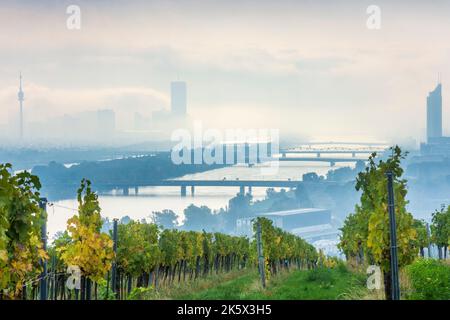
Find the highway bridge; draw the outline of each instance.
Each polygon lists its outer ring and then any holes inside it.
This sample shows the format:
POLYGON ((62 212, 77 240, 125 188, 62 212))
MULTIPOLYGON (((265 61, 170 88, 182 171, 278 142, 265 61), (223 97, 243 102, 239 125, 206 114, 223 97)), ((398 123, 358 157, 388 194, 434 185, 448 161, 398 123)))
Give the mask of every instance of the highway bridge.
POLYGON ((363 158, 337 157, 290 157, 282 156, 278 158, 275 158, 279 161, 288 162, 293 161, 297 162, 301 161, 306 162, 327 162, 333 167, 336 163, 341 162, 350 162, 367 161, 367 158, 363 158))
POLYGON ((280 150, 280 161, 319 161, 330 162, 330 166, 334 166, 336 162, 355 162, 359 160, 367 160, 368 156, 373 153, 382 154, 387 150, 381 147, 375 148, 371 146, 367 146, 364 148, 359 149, 353 148, 355 149, 350 148, 348 149, 344 148, 334 149, 326 148, 328 149, 316 149, 310 148, 306 149, 298 148, 286 148, 280 150), (298 156, 299 155, 311 155, 312 153, 316 157, 312 157, 298 156), (336 155, 351 155, 351 158, 347 157, 340 157, 336 155), (358 155, 364 155, 360 158, 355 157, 358 155), (328 157, 321 157, 325 154, 328 157), (295 155, 294 157, 288 155, 295 155))
MULTIPOLYGON (((190 188, 191 195, 195 195, 195 187, 238 187, 240 193, 245 193, 246 187, 249 193, 251 193, 253 187, 277 188, 293 188, 304 182, 300 180, 238 180, 240 179, 232 180, 223 179, 221 180, 173 180, 151 181, 137 181, 132 184, 125 183, 121 184, 116 183, 112 184, 105 184, 99 183, 93 184, 97 187, 110 190, 115 189, 123 190, 123 195, 129 195, 129 190, 134 188, 134 192, 137 196, 139 192, 139 187, 147 187, 151 186, 156 187, 180 187, 180 193, 182 197, 186 196, 188 188, 190 188)), ((328 184, 332 184, 332 182, 327 182, 328 184)))
POLYGON ((280 149, 280 154, 284 157, 286 157, 288 153, 289 154, 314 154, 318 157, 321 157, 322 154, 347 154, 353 156, 351 157, 356 157, 356 155, 362 155, 360 154, 368 155, 374 153, 374 152, 378 153, 382 153, 386 150, 380 149, 372 149, 364 150, 352 149, 344 150, 346 149, 336 150, 328 150, 330 149, 322 150, 314 150, 306 149, 308 150, 288 149, 282 149, 281 151, 280 149))
POLYGON ((306 145, 310 146, 315 145, 351 145, 355 146, 355 145, 367 147, 377 146, 386 147, 390 145, 390 143, 386 142, 378 142, 370 141, 366 142, 352 141, 316 141, 308 142, 299 142, 295 144, 302 145, 306 145))

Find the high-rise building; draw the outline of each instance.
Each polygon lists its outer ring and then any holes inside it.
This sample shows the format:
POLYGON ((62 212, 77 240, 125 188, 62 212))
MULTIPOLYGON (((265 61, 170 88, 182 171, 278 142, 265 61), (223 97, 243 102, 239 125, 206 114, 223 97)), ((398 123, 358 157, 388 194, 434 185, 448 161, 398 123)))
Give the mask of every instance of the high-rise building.
POLYGON ((441 96, 442 87, 440 81, 432 92, 430 92, 427 98, 427 143, 421 143, 420 149, 421 151, 421 155, 427 157, 450 157, 450 136, 443 136, 442 123, 442 94, 441 96))
POLYGON ((442 103, 441 86, 440 82, 435 89, 431 92, 429 94, 427 98, 427 141, 429 142, 434 138, 438 138, 442 137, 442 103))
POLYGON ((23 138, 23 109, 24 93, 22 89, 22 76, 20 72, 19 83, 19 87, 18 98, 20 111, 19 118, 19 132, 20 140, 24 139, 23 138))
POLYGON ((187 96, 186 89, 186 82, 180 81, 175 81, 171 83, 171 110, 172 114, 178 117, 183 117, 186 115, 187 111, 187 107, 186 96, 187 96))

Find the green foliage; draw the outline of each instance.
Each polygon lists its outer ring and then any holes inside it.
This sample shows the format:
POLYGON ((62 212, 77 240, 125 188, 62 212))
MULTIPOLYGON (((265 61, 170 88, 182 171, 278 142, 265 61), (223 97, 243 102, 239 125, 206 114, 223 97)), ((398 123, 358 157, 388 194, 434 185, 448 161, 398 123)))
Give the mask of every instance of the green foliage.
POLYGON ((107 286, 107 282, 105 279, 101 279, 97 281, 98 291, 98 295, 101 300, 115 300, 115 295, 112 289, 110 287, 108 290, 107 286))
POLYGON ((165 266, 173 266, 178 261, 182 259, 183 255, 183 250, 180 244, 180 232, 175 229, 171 230, 167 229, 162 231, 159 241, 159 245, 161 252, 161 264, 165 266))
POLYGON ((433 243, 434 243, 440 247, 444 247, 444 248, 449 246, 450 232, 450 206, 446 207, 442 206, 440 211, 436 210, 432 215, 432 222, 431 227, 432 239, 433 243))
POLYGON ((133 221, 126 224, 118 224, 118 231, 117 261, 119 268, 134 276, 137 276, 144 272, 147 273, 154 269, 158 262, 161 254, 158 244, 158 238, 159 232, 158 227, 154 224, 150 224, 133 221))
POLYGON ((0 164, 0 297, 9 298, 17 298, 20 296, 24 282, 38 275, 40 271, 39 260, 48 258, 47 253, 43 250, 40 229, 46 218, 45 212, 39 208, 39 195, 38 191, 41 186, 38 177, 31 174, 25 171, 17 174, 12 174, 12 166, 9 164, 4 165, 0 164))
POLYGON ((172 282, 175 275, 175 270, 191 273, 195 272, 196 277, 202 272, 207 274, 214 265, 217 272, 219 268, 229 270, 233 267, 243 263, 250 256, 250 244, 248 238, 232 236, 220 233, 212 233, 192 231, 185 231, 174 229, 159 229, 156 224, 143 222, 131 221, 127 224, 119 224, 118 231, 117 263, 121 272, 136 277, 147 275, 156 270, 165 271, 170 270, 172 282))
POLYGON ((427 227, 425 221, 415 219, 414 222, 414 229, 415 227, 417 238, 416 236, 415 246, 420 248, 421 249, 421 253, 423 253, 423 248, 428 247, 431 241, 427 231, 427 227))
POLYGON ((101 230, 102 222, 100 212, 101 211, 98 200, 98 195, 92 191, 91 186, 91 181, 84 179, 82 179, 80 187, 77 192, 78 208, 79 219, 81 224, 92 227, 97 233, 101 230))
POLYGON ((410 279, 413 291, 409 296, 410 299, 419 300, 450 300, 450 266, 441 261, 429 259, 419 259, 405 269, 410 279))
POLYGON ((336 267, 336 269, 340 272, 344 274, 344 273, 348 273, 351 271, 349 271, 345 262, 341 260, 338 260, 336 267))
POLYGON ((69 245, 72 241, 71 237, 70 236, 67 231, 63 231, 65 232, 58 232, 55 234, 53 242, 51 246, 49 246, 47 250, 50 257, 51 257, 54 268, 56 270, 62 271, 67 269, 67 266, 62 259, 61 254, 61 252, 65 246, 69 245))
POLYGON ((397 237, 398 259, 400 266, 410 264, 418 253, 416 238, 416 231, 413 225, 414 221, 412 215, 406 211, 407 197, 406 179, 402 179, 403 170, 401 166, 401 161, 406 156, 397 145, 396 147, 391 148, 392 154, 386 161, 380 160, 376 162, 376 152, 371 155, 367 166, 364 171, 359 173, 356 182, 356 191, 362 191, 360 202, 355 208, 355 212, 347 217, 344 224, 339 248, 345 253, 348 259, 355 257, 360 264, 364 257, 370 263, 374 263, 380 266, 383 272, 388 272, 390 268, 390 252, 389 219, 387 204, 387 183, 386 172, 392 172, 394 180, 395 213, 397 228, 397 237))
POLYGON ((137 288, 133 288, 130 293, 127 297, 127 300, 143 300, 147 298, 154 290, 153 287, 135 287, 137 288))
POLYGON ((363 258, 363 252, 367 250, 368 226, 368 212, 362 211, 360 207, 356 205, 355 212, 356 213, 352 213, 347 216, 341 229, 342 232, 338 246, 338 247, 345 255, 349 259, 353 257, 356 257, 359 263, 363 258))
MULTIPOLYGON (((271 273, 276 273, 278 268, 286 264, 296 263, 298 267, 301 265, 310 267, 316 265, 318 258, 318 253, 315 248, 304 240, 279 228, 273 226, 273 222, 267 218, 259 217, 254 221, 253 228, 256 233, 258 222, 261 226, 263 252, 266 262, 266 272, 268 279, 271 273)), ((256 241, 254 241, 253 247, 253 251, 256 252, 256 241)))
POLYGON ((79 267, 83 275, 95 281, 101 280, 110 268, 114 254, 112 250, 113 243, 109 236, 104 233, 100 233, 102 223, 97 195, 91 190, 89 181, 83 179, 80 187, 78 191, 79 214, 74 216, 67 221, 67 230, 70 237, 71 241, 58 248, 58 252, 61 254, 61 258, 66 265, 74 265, 79 267))
POLYGON ((193 288, 189 291, 183 290, 172 294, 167 298, 176 299, 209 300, 221 300, 225 299, 234 300, 261 300, 272 299, 295 300, 323 300, 340 299, 345 292, 349 292, 362 291, 366 290, 366 276, 347 272, 342 273, 338 268, 334 268, 327 271, 326 281, 322 281, 322 286, 320 279, 324 280, 320 275, 317 281, 313 280, 309 273, 316 273, 315 269, 307 270, 293 270, 292 272, 279 274, 268 283, 266 289, 261 288, 259 276, 257 272, 247 272, 232 279, 228 279, 224 281, 217 280, 213 285, 205 287, 193 288))
POLYGON ((305 279, 309 282, 316 282, 320 287, 327 288, 331 287, 335 282, 335 278, 333 276, 331 269, 325 268, 316 268, 309 271, 305 279))

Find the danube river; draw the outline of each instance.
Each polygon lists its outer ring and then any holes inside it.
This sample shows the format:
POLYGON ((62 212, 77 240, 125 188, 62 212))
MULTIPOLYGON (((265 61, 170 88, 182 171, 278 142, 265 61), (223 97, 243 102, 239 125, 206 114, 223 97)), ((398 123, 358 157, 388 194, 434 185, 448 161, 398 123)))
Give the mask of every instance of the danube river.
MULTIPOLYGON (((110 218, 120 218, 124 216, 128 216, 133 219, 139 219, 148 218, 152 212, 170 208, 179 215, 181 221, 183 217, 183 210, 191 204, 198 206, 204 205, 214 209, 226 208, 229 199, 236 195, 240 191, 235 187, 195 187, 195 197, 190 196, 189 189, 187 197, 180 197, 180 189, 176 187, 140 187, 138 196, 134 194, 134 189, 130 189, 129 195, 125 196, 120 192, 112 192, 100 195, 99 199, 102 210, 102 216, 110 218)), ((229 180, 237 179, 244 180, 260 180, 264 179, 271 180, 301 180, 304 173, 315 172, 319 175, 326 175, 328 170, 346 166, 354 166, 349 162, 339 163, 332 167, 326 162, 281 162, 277 174, 263 174, 260 166, 247 167, 243 166, 233 166, 185 176, 179 179, 218 180, 225 178, 229 180)), ((66 229, 66 220, 76 213, 77 204, 75 194, 73 199, 58 201, 48 207, 48 229, 50 238, 58 231, 66 229)), ((252 193, 255 199, 263 198, 267 188, 253 188, 252 193)))

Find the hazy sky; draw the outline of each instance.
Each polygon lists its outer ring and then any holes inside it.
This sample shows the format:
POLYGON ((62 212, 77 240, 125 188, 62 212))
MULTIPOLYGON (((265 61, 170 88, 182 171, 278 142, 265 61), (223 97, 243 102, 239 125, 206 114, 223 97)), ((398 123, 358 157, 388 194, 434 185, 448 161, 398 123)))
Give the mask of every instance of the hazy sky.
POLYGON ((194 119, 203 119, 211 127, 248 127, 281 128, 285 131, 294 131, 303 137, 371 137, 382 139, 397 136, 421 139, 425 132, 425 97, 436 85, 438 72, 442 72, 444 109, 444 133, 450 134, 450 104, 446 98, 450 96, 450 1, 335 1, 250 1, 242 0, 176 1, 170 0, 148 1, 63 1, 51 0, 1 1, 0 12, 0 126, 17 115, 17 90, 19 69, 24 75, 26 120, 31 121, 86 110, 113 108, 119 113, 119 126, 128 126, 121 119, 136 110, 149 115, 152 110, 169 107, 170 80, 185 80, 188 85, 188 112, 194 119), (71 3, 81 7, 81 30, 69 30, 66 26, 66 9, 71 3), (367 29, 367 7, 372 4, 381 7, 381 30, 367 29))

